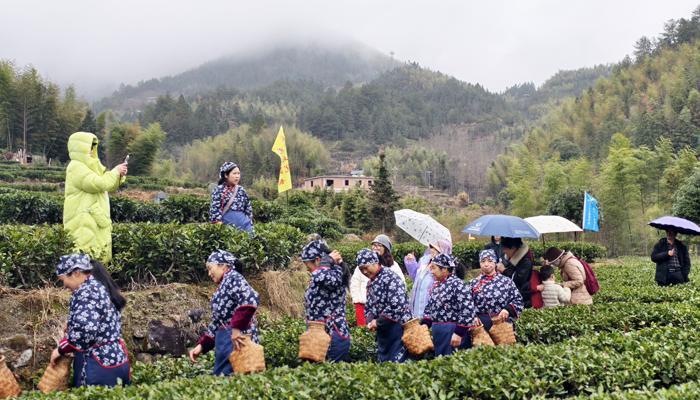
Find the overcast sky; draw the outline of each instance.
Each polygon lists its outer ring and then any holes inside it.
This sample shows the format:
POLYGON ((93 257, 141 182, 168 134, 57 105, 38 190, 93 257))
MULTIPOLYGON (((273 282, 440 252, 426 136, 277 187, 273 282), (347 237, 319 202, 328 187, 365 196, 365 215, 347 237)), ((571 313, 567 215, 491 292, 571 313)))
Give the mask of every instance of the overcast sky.
POLYGON ((397 59, 413 61, 473 83, 480 83, 492 91, 500 91, 513 84, 532 81, 539 85, 560 69, 570 69, 618 61, 633 51, 634 42, 643 35, 657 36, 668 19, 688 18, 700 1, 596 0, 573 0, 393 1, 365 0, 340 1, 326 0, 285 1, 259 0, 236 1, 228 0, 166 1, 130 0, 0 0, 0 59, 12 59, 19 65, 33 64, 46 77, 63 85, 73 82, 81 93, 90 95, 113 89, 121 82, 128 83, 180 72, 217 57, 291 39, 306 41, 315 38, 346 38, 356 40, 386 53, 393 51, 397 59))

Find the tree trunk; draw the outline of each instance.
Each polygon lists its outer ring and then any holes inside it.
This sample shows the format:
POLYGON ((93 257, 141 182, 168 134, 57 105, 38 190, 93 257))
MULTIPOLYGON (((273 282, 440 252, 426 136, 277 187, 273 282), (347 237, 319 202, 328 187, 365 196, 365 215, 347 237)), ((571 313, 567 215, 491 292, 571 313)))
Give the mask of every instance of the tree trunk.
POLYGON ((8 151, 11 152, 12 152, 12 138, 9 121, 9 116, 6 120, 7 129, 8 139, 8 151))
POLYGON ((27 103, 26 94, 24 98, 23 111, 23 156, 21 162, 22 164, 26 164, 27 160, 26 156, 27 152, 27 103))

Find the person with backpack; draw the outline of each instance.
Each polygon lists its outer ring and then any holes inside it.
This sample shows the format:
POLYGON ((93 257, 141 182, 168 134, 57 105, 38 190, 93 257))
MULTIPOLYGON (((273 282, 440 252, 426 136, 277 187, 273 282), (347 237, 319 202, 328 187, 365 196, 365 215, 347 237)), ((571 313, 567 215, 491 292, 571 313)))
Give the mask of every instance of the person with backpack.
POLYGON ((593 303, 593 299, 586 284, 587 277, 591 280, 596 280, 589 267, 585 268, 584 263, 573 255, 571 252, 562 250, 555 247, 551 247, 546 250, 544 255, 545 265, 550 265, 553 267, 559 268, 562 280, 562 286, 571 289, 571 304, 584 304, 589 305, 593 303), (587 268, 590 274, 586 273, 587 268))

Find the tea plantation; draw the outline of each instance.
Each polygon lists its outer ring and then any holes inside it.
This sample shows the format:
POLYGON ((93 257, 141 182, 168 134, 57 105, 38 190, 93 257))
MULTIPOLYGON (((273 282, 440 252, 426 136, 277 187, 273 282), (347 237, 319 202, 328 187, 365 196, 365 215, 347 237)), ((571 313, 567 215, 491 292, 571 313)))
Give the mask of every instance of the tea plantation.
POLYGON ((495 399, 564 398, 624 399, 668 398, 677 399, 698 398, 700 375, 700 289, 696 283, 698 274, 693 272, 691 284, 661 289, 653 283, 653 263, 641 258, 627 258, 621 262, 599 263, 596 269, 602 288, 593 306, 571 306, 545 310, 527 310, 517 324, 518 345, 505 348, 480 348, 461 352, 451 357, 401 364, 378 364, 374 362, 375 348, 372 334, 360 328, 353 328, 352 363, 316 365, 302 364, 296 358, 298 338, 304 327, 301 320, 262 321, 262 337, 268 369, 263 374, 222 378, 208 376, 213 358, 205 357, 196 365, 185 359, 165 359, 150 365, 135 363, 133 370, 133 385, 124 389, 85 388, 45 396, 36 392, 25 394, 25 399, 129 399, 138 398, 161 399, 242 399, 257 398, 302 399, 455 399, 472 398, 495 399))

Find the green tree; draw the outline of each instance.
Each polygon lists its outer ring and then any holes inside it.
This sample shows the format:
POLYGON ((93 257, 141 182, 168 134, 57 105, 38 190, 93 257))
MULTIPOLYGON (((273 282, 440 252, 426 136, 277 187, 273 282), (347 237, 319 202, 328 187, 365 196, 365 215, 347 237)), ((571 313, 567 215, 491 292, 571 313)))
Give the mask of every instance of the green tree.
POLYGON ((153 123, 144 130, 139 133, 128 145, 128 151, 130 155, 129 168, 129 173, 133 175, 146 175, 150 173, 153 162, 158 151, 165 140, 166 134, 162 130, 159 123, 153 123))
POLYGON ((379 155, 379 163, 378 174, 374 177, 369 194, 369 202, 368 206, 370 215, 374 226, 384 232, 392 230, 395 224, 394 211, 398 203, 399 197, 394 190, 390 181, 390 175, 387 169, 385 161, 385 155, 382 151, 379 155))
POLYGON ((661 180, 662 190, 662 199, 663 203, 670 204, 675 194, 693 172, 698 164, 698 159, 694 150, 688 147, 684 147, 674 158, 672 164, 665 169, 661 180))
POLYGON ((364 190, 359 188, 355 188, 344 194, 341 206, 341 211, 342 221, 345 226, 358 229, 365 230, 371 228, 371 222, 368 207, 367 197, 364 190))
POLYGON ((576 223, 580 226, 582 223, 582 219, 584 195, 584 190, 577 188, 568 188, 549 201, 547 208, 547 213, 553 215, 558 215, 576 223))
POLYGON ((140 127, 136 124, 128 124, 122 123, 111 126, 106 142, 107 167, 113 167, 123 162, 124 159, 128 153, 128 145, 139 135, 140 127))
POLYGON ((535 155, 531 153, 523 146, 519 146, 520 157, 512 168, 506 188, 510 205, 511 212, 515 215, 525 217, 539 214, 544 206, 543 199, 538 192, 541 187, 540 183, 541 171, 541 164, 535 155))
POLYGON ((674 197, 672 211, 673 215, 689 219, 697 223, 700 223, 700 168, 695 168, 695 170, 683 186, 681 186, 674 197))
POLYGON ((12 102, 15 97, 13 84, 14 78, 14 67, 12 63, 4 61, 0 61, 0 132, 3 132, 1 144, 4 141, 6 148, 11 151, 13 150, 13 139, 11 126, 12 124, 12 115, 13 111, 12 102))
POLYGON ((639 177, 644 165, 636 158, 629 139, 618 132, 612 138, 608 156, 602 167, 600 178, 600 203, 605 214, 606 228, 617 242, 613 242, 613 252, 621 250, 616 246, 621 244, 626 251, 637 249, 633 233, 633 218, 639 216, 638 210, 640 209, 638 192, 640 194, 639 177))
POLYGON ((98 131, 97 121, 95 119, 91 109, 88 108, 83 119, 79 128, 79 131, 88 132, 93 133, 97 135, 98 131))

